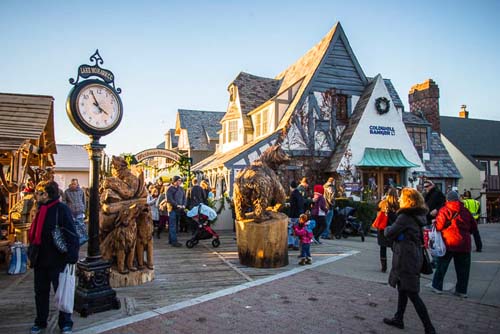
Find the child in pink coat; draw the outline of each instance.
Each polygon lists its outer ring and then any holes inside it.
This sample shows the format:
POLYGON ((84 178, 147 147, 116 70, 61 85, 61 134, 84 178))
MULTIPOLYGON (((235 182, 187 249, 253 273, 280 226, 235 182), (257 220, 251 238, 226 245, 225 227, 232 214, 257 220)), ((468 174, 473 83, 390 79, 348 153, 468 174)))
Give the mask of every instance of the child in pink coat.
POLYGON ((312 264, 312 260, 311 256, 310 249, 311 242, 313 238, 313 233, 307 228, 310 223, 307 214, 301 214, 299 217, 299 223, 293 226, 294 231, 296 236, 299 237, 301 245, 301 251, 299 265, 312 264))

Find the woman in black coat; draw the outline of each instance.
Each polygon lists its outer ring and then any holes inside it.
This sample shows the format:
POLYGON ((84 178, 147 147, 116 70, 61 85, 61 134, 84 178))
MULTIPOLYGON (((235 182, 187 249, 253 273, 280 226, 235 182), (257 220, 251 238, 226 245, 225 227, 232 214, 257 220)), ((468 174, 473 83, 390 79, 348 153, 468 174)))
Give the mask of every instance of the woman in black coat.
POLYGON ((393 253, 392 268, 389 277, 389 284, 393 287, 397 287, 398 291, 398 300, 397 311, 392 319, 384 318, 384 323, 401 329, 405 328, 403 320, 408 298, 412 302, 424 326, 426 334, 431 334, 436 332, 432 324, 425 305, 419 295, 420 287, 420 273, 423 261, 423 236, 422 227, 426 225, 426 219, 427 209, 422 195, 416 190, 412 188, 404 188, 401 193, 400 204, 400 208, 398 211, 398 216, 394 224, 385 229, 385 235, 389 241, 393 241, 393 253))

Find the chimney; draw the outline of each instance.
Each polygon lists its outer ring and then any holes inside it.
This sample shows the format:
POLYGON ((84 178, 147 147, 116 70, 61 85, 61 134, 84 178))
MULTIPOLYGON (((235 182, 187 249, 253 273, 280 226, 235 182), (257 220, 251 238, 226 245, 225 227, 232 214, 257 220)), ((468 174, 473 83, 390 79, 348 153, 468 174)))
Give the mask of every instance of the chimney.
POLYGON ((466 109, 467 106, 465 105, 461 105, 461 109, 459 113, 459 117, 461 118, 468 119, 469 113, 466 109))
POLYGON ((431 78, 422 83, 412 86, 408 96, 409 100, 410 112, 417 114, 418 115, 421 111, 428 122, 430 123, 433 131, 440 133, 440 125, 439 102, 439 87, 431 78))

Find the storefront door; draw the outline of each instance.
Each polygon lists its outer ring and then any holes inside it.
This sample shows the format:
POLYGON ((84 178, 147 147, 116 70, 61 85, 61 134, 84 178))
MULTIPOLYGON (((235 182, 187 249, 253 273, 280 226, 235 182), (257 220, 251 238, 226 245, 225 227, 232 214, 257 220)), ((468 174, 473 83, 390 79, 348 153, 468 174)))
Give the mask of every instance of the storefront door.
POLYGON ((364 192, 364 200, 377 200, 382 198, 387 191, 390 186, 394 187, 401 184, 401 169, 385 168, 378 168, 376 169, 370 169, 362 170, 361 174, 362 176, 362 181, 364 192))

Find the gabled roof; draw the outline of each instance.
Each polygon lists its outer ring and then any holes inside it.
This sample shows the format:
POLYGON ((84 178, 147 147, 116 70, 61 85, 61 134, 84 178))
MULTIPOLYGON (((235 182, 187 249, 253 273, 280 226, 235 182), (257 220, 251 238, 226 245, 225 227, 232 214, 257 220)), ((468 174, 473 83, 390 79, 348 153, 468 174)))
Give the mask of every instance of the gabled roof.
POLYGON ((342 136, 336 148, 333 156, 330 163, 329 168, 331 171, 335 171, 341 162, 344 155, 349 146, 349 144, 366 107, 369 101, 376 83, 376 80, 372 80, 366 88, 364 92, 358 101, 353 112, 353 113, 345 130, 343 131, 342 136))
POLYGON ((440 135, 436 132, 432 132, 430 140, 430 148, 431 160, 423 161, 426 169, 425 176, 433 178, 461 178, 461 175, 454 162, 445 147, 441 140, 440 135))
POLYGON ((473 164, 480 167, 475 157, 491 157, 496 158, 500 157, 500 151, 499 147, 500 139, 500 121, 464 118, 445 116, 440 116, 441 128, 441 133, 469 159, 473 164))
POLYGON ((314 77, 323 75, 318 70, 321 64, 328 61, 332 62, 329 67, 335 66, 339 69, 336 73, 336 78, 343 78, 342 72, 346 64, 352 65, 353 69, 349 67, 350 73, 354 72, 358 76, 358 81, 352 84, 361 92, 364 90, 365 86, 368 82, 350 46, 347 38, 339 21, 321 41, 296 62, 287 69, 278 75, 276 79, 282 80, 282 84, 278 93, 279 94, 301 79, 304 78, 298 92, 295 96, 294 100, 290 103, 284 116, 279 123, 277 130, 284 128, 286 126, 296 107, 303 98, 314 77), (342 53, 339 57, 335 57, 335 52, 342 53), (341 48, 336 45, 337 41, 341 48))
POLYGON ((44 135, 43 142, 37 144, 42 147, 44 153, 57 153, 55 142, 53 112, 53 104, 54 98, 51 96, 33 95, 0 93, 0 150, 10 151, 19 149, 26 140, 40 140, 44 135))
MULTIPOLYGON (((385 85, 395 106, 398 108, 402 108, 402 110, 404 110, 404 106, 397 92, 390 79, 383 79, 385 85)), ((367 78, 370 83, 374 78, 368 77, 367 78)))
POLYGON ((87 151, 83 145, 58 144, 57 147, 58 154, 55 157, 56 166, 56 171, 88 171, 90 166, 89 157, 87 151))
POLYGON ((217 133, 221 128, 220 122, 224 115, 224 112, 192 110, 179 109, 176 127, 176 134, 179 128, 187 130, 188 140, 190 146, 192 150, 210 151, 214 149, 213 145, 210 141, 219 139, 217 133))
POLYGON ((430 124, 425 118, 422 112, 419 116, 418 114, 411 112, 403 112, 402 115, 403 122, 407 125, 413 125, 430 126, 430 124))

